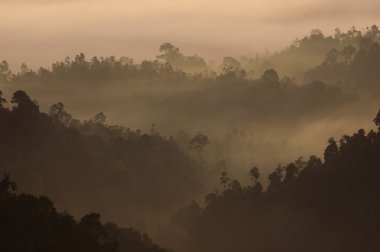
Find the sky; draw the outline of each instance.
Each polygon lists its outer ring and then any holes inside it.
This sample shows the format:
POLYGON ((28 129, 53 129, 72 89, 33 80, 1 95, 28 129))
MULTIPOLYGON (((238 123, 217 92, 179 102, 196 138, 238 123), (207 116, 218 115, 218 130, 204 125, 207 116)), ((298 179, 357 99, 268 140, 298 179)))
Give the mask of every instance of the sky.
POLYGON ((24 61, 30 67, 46 66, 67 56, 72 57, 83 51, 88 57, 96 56, 129 56, 138 61, 155 58, 162 43, 170 42, 178 47, 185 54, 198 54, 209 60, 218 61, 224 56, 254 55, 268 50, 274 52, 287 46, 296 38, 301 38, 309 33, 312 29, 319 28, 326 34, 332 34, 337 26, 345 31, 354 25, 359 29, 376 24, 380 25, 380 0, 302 0, 177 0, 10 0, 0 0, 0 60, 7 60, 13 68, 18 68, 24 61))

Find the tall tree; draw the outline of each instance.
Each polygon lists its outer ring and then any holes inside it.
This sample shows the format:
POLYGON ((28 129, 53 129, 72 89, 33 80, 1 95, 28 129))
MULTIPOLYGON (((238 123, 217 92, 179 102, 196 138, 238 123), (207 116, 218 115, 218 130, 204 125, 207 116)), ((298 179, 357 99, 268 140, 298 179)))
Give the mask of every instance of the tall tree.
POLYGON ((201 160, 202 156, 203 151, 207 144, 210 144, 208 137, 209 136, 204 135, 200 133, 194 137, 190 142, 190 147, 197 151, 201 160))

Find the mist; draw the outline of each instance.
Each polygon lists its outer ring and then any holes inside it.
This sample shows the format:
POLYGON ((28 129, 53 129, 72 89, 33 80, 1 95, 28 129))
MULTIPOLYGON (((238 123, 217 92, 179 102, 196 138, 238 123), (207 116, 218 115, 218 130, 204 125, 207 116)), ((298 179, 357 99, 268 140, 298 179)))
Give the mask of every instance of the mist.
POLYGON ((240 1, 236 2, 173 0, 112 1, 0 0, 0 32, 3 36, 0 41, 0 174, 0 223, 0 251, 86 251, 112 252, 269 251, 379 251, 379 216, 380 114, 379 110, 380 56, 379 2, 374 0, 354 1, 240 1))
POLYGON ((93 1, 89 2, 84 0, 76 1, 18 1, 0 1, 0 12, 4 21, 0 24, 0 33, 5 35, 0 42, 2 57, 8 60, 14 70, 24 62, 33 67, 48 66, 53 62, 83 52, 89 56, 127 55, 139 61, 154 58, 158 45, 169 41, 180 47, 187 54, 197 53, 209 59, 218 60, 227 55, 238 57, 245 55, 254 55, 268 50, 272 52, 277 51, 288 45, 296 38, 300 38, 316 27, 330 35, 336 27, 347 29, 354 25, 363 28, 379 21, 377 10, 380 6, 377 0, 367 0, 363 2, 351 1, 301 1, 282 2, 274 1, 238 1, 233 4, 224 4, 219 1, 142 1, 93 1))

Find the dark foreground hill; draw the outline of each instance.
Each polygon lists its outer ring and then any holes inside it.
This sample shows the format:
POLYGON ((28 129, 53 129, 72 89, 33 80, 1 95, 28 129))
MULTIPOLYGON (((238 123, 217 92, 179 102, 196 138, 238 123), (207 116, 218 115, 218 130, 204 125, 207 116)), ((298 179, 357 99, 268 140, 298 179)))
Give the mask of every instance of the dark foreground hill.
POLYGON ((53 199, 59 209, 68 210, 77 217, 91 211, 99 212, 108 220, 112 220, 125 224, 133 225, 139 221, 141 229, 145 229, 144 218, 159 218, 186 203, 186 199, 193 198, 201 186, 200 175, 201 169, 199 163, 188 156, 178 145, 174 139, 161 136, 153 127, 149 135, 137 130, 132 130, 117 126, 106 126, 104 114, 100 113, 90 120, 83 122, 73 119, 65 110, 61 103, 55 104, 48 115, 39 111, 39 105, 23 91, 18 91, 12 96, 10 108, 5 108, 5 99, 0 96, 0 170, 11 173, 20 186, 20 191, 39 195, 43 194, 53 199))
POLYGON ((300 159, 285 166, 279 166, 269 177, 270 184, 264 192, 259 180, 258 168, 252 168, 250 172, 252 182, 252 186, 242 187, 238 181, 229 179, 227 172, 221 175, 222 191, 209 194, 205 199, 205 205, 203 209, 195 202, 179 211, 173 217, 173 221, 187 231, 187 241, 185 247, 190 251, 216 251, 220 252, 245 251, 258 251, 262 252, 279 251, 313 251, 317 252, 334 251, 380 251, 380 112, 374 120, 379 130, 366 133, 362 129, 350 136, 343 136, 339 142, 330 139, 324 153, 324 161, 312 155, 306 162, 300 159))
POLYGON ((77 222, 72 216, 67 213, 58 213, 50 199, 44 196, 36 197, 29 194, 17 194, 14 192, 16 188, 16 184, 10 180, 9 174, 5 174, 0 183, 0 251, 9 252, 81 252, 85 251, 100 252, 125 252, 129 251, 142 252, 164 252, 165 250, 156 245, 148 238, 146 234, 142 235, 137 230, 118 228, 115 224, 109 223, 105 225, 101 223, 99 214, 92 213, 86 215, 77 222))
MULTIPOLYGON (((279 166, 269 176, 269 186, 264 190, 260 182, 259 169, 255 167, 250 170, 251 185, 244 187, 225 172, 221 175, 222 191, 206 195, 204 208, 195 202, 177 212, 171 219, 185 232, 183 241, 176 241, 176 247, 182 251, 216 251, 220 252, 245 251, 309 251, 313 252, 338 251, 380 251, 380 111, 374 120, 378 130, 366 132, 361 129, 350 136, 343 136, 338 142, 330 138, 324 153, 324 161, 314 156, 305 161, 301 158, 285 166, 279 166)), ((0 168, 14 173, 24 190, 38 193, 44 191, 59 201, 61 207, 75 209, 77 213, 100 210, 107 214, 117 216, 124 222, 147 217, 154 218, 165 213, 169 214, 185 200, 191 198, 200 188, 200 166, 183 152, 174 139, 166 139, 153 129, 149 135, 119 127, 106 126, 104 114, 99 114, 89 121, 81 123, 71 118, 61 104, 53 105, 49 115, 40 112, 37 103, 22 91, 18 91, 12 97, 13 109, 4 108, 5 99, 0 96, 0 168)), ((4 251, 116 251, 125 245, 127 251, 155 251, 160 249, 147 238, 130 229, 121 229, 112 224, 102 225, 97 214, 87 215, 77 222, 67 214, 58 214, 48 198, 13 193, 14 185, 6 175, 0 185, 1 206, 0 245, 4 247, 4 251)), ((161 230, 176 240, 175 232, 169 228, 161 230)), ((139 221, 139 228, 144 229, 144 221, 139 221)))

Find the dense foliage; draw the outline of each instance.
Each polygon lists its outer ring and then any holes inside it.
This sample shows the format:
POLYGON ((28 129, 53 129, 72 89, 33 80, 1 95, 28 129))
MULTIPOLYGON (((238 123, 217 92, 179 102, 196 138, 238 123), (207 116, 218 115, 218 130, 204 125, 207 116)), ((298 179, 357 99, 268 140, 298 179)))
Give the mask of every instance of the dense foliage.
POLYGON ((332 114, 331 106, 342 107, 353 101, 362 101, 357 92, 353 92, 352 88, 371 94, 379 89, 378 57, 380 33, 376 25, 362 31, 353 28, 344 33, 338 29, 333 36, 325 36, 318 30, 312 31, 310 35, 295 41, 291 46, 277 53, 258 56, 254 58, 243 57, 239 60, 228 56, 217 66, 207 66, 203 59, 197 56, 185 56, 172 44, 166 43, 161 46, 156 60, 135 63, 132 59, 125 57, 94 57, 88 60, 82 52, 72 59, 67 58, 62 61, 53 63, 50 68, 29 69, 24 63, 19 72, 11 72, 5 60, 0 67, 0 81, 5 82, 4 87, 13 91, 16 87, 38 96, 45 109, 53 103, 63 99, 81 114, 88 114, 89 108, 99 111, 107 110, 112 112, 112 121, 123 124, 129 123, 128 116, 138 117, 139 126, 153 122, 161 127, 166 134, 171 134, 180 129, 187 131, 208 130, 204 128, 217 126, 233 127, 230 118, 239 119, 244 124, 272 123, 272 118, 285 122, 291 120, 299 121, 314 118, 316 114, 332 114), (172 122, 173 118, 178 118, 175 129, 172 122), (190 68, 199 70, 186 71, 190 68))
POLYGON ((222 174, 221 180, 223 187, 222 191, 206 195, 204 209, 194 202, 173 216, 173 221, 186 230, 188 235, 186 246, 189 251, 320 251, 378 251, 380 247, 379 236, 380 214, 380 111, 374 121, 379 128, 379 131, 371 131, 367 134, 361 129, 351 136, 346 135, 342 137, 338 143, 334 139, 330 139, 324 153, 324 162, 315 156, 311 156, 306 162, 300 159, 285 166, 280 166, 269 175, 269 186, 265 191, 258 180, 259 176, 257 168, 253 168, 250 173, 253 182, 252 186, 242 187, 237 180, 231 180, 226 173, 222 174))
POLYGON ((201 167, 198 161, 191 158, 181 149, 173 138, 168 139, 160 135, 153 126, 149 134, 142 133, 139 129, 135 131, 119 126, 108 126, 105 122, 105 114, 99 113, 90 120, 83 122, 74 119, 64 109, 63 104, 59 103, 52 106, 49 115, 40 112, 36 101, 32 100, 24 91, 16 91, 11 101, 14 106, 10 109, 4 107, 5 98, 1 98, 0 109, 0 168, 13 174, 16 180, 20 182, 22 191, 46 194, 54 200, 60 208, 68 209, 76 215, 82 215, 92 209, 120 221, 136 222, 143 220, 147 216, 159 216, 168 212, 183 204, 186 198, 195 196, 201 186, 201 167), (118 201, 117 208, 108 207, 118 201))
POLYGON ((0 251, 21 252, 27 251, 34 252, 81 252, 85 251, 102 252, 125 252, 129 251, 142 252, 164 252, 165 250, 156 245, 148 238, 146 234, 142 235, 137 230, 118 228, 115 224, 109 223, 104 225, 100 222, 100 218, 99 214, 92 213, 84 216, 78 222, 67 213, 58 213, 50 199, 44 196, 37 197, 29 194, 15 194, 16 184, 10 180, 9 174, 5 174, 0 183, 0 251))
MULTIPOLYGON (((133 225, 140 231, 148 231, 182 251, 263 251, 369 251, 379 251, 380 221, 380 132, 359 130, 351 136, 345 135, 337 142, 331 137, 324 152, 324 161, 313 155, 306 161, 301 158, 285 166, 280 165, 264 180, 259 172, 268 173, 268 169, 251 168, 245 182, 232 179, 237 170, 252 164, 280 162, 278 155, 292 161, 293 150, 302 150, 294 143, 305 142, 301 146, 318 144, 321 132, 334 126, 350 128, 350 123, 359 121, 377 107, 380 88, 380 31, 375 25, 360 32, 354 27, 346 32, 336 29, 334 36, 326 36, 317 29, 278 53, 240 58, 224 57, 220 65, 207 64, 200 55, 186 56, 174 45, 166 43, 161 46, 156 60, 137 63, 126 57, 94 57, 90 60, 82 53, 52 64, 50 68, 29 69, 24 63, 19 72, 12 72, 6 60, 0 63, 0 83, 11 99, 6 99, 0 90, 0 171, 10 172, 20 185, 20 191, 51 197, 58 209, 68 209, 76 218, 92 211, 101 213, 103 217, 123 225, 133 225), (85 120, 92 110, 111 112, 113 120, 126 125, 151 125, 150 132, 109 124, 103 112, 85 120), (220 173, 221 190, 208 194, 203 205, 194 201, 188 206, 180 209, 192 199, 196 199, 213 185, 215 178, 220 173), (63 100, 74 110, 69 114, 59 100, 63 100), (21 89, 39 97, 40 104, 21 89), (171 224, 162 222, 174 212, 171 224), (74 118, 71 113, 82 115, 80 120, 74 118), (249 180, 251 185, 242 186, 249 180)), ((78 223, 71 215, 58 213, 48 198, 14 193, 15 185, 6 174, 0 184, 0 251, 135 251, 154 252, 163 251, 146 236, 133 229, 123 229, 112 223, 102 224, 97 213, 86 215, 78 223)), ((380 130, 380 111, 374 121, 380 130)))

